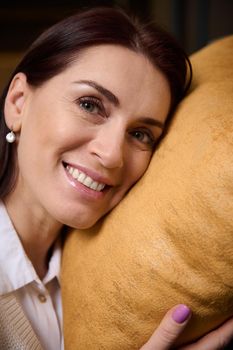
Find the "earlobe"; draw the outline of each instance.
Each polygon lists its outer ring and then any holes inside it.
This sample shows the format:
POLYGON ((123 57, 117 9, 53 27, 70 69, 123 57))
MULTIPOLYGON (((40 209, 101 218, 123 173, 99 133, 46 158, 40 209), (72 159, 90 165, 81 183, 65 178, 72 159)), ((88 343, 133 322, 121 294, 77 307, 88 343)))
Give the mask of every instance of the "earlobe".
POLYGON ((13 78, 9 87, 5 102, 4 112, 5 116, 6 123, 9 129, 13 130, 16 132, 20 130, 21 126, 24 108, 27 92, 28 88, 27 81, 26 77, 24 73, 18 73, 13 78))

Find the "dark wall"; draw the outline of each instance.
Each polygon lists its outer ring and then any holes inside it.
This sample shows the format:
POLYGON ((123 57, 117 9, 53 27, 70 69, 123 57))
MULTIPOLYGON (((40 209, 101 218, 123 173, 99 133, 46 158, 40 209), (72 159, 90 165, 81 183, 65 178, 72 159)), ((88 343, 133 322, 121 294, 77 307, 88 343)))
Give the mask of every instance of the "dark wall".
POLYGON ((23 0, 19 1, 1 0, 0 7, 0 51, 22 51, 46 28, 55 22, 81 8, 91 6, 109 5, 114 4, 124 8, 128 11, 135 13, 144 18, 155 20, 176 36, 189 54, 211 41, 218 37, 233 33, 233 0, 149 0, 137 1, 133 0, 83 1, 74 0, 52 1, 27 1, 23 0))
POLYGON ((233 34, 233 22, 232 18, 233 10, 233 0, 111 0, 68 0, 50 1, 22 0, 18 1, 10 0, 0 0, 0 93, 6 83, 13 69, 19 61, 22 55, 27 48, 41 32, 59 20, 73 13, 82 8, 94 6, 102 6, 115 5, 123 8, 130 13, 134 13, 143 18, 149 20, 153 20, 159 23, 163 27, 173 34, 189 54, 197 50, 215 39, 229 34, 233 34))

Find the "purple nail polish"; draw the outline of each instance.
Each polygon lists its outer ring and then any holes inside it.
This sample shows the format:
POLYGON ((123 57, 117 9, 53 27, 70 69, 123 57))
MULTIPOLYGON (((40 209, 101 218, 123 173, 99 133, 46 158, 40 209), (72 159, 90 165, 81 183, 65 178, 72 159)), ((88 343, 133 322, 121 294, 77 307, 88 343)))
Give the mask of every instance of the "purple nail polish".
POLYGON ((173 320, 178 323, 180 324, 186 321, 190 315, 191 313, 191 311, 186 305, 182 304, 181 304, 173 311, 172 316, 173 320))

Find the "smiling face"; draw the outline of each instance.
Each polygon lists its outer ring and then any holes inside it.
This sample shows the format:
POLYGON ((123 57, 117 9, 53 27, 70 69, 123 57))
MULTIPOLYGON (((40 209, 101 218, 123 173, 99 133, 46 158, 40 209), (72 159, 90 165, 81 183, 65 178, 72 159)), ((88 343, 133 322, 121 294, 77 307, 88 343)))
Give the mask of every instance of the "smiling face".
POLYGON ((83 50, 76 61, 60 74, 49 80, 40 87, 30 87, 23 81, 22 74, 16 78, 10 93, 14 104, 16 112, 12 113, 6 111, 8 125, 20 124, 20 131, 18 143, 18 155, 19 175, 15 191, 30 208, 37 208, 61 223, 78 228, 88 228, 118 203, 133 184, 142 176, 149 164, 154 144, 161 134, 163 125, 169 110, 170 102, 170 93, 168 83, 161 73, 142 55, 120 46, 108 45, 101 45, 83 50))

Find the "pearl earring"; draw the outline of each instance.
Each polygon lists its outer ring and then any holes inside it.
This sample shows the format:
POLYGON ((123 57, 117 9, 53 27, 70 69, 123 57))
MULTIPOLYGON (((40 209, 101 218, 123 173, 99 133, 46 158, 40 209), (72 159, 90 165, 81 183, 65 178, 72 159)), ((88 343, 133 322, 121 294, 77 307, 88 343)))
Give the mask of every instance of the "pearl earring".
POLYGON ((8 143, 13 143, 15 141, 16 137, 14 132, 13 131, 10 131, 8 134, 7 132, 6 139, 8 143))

